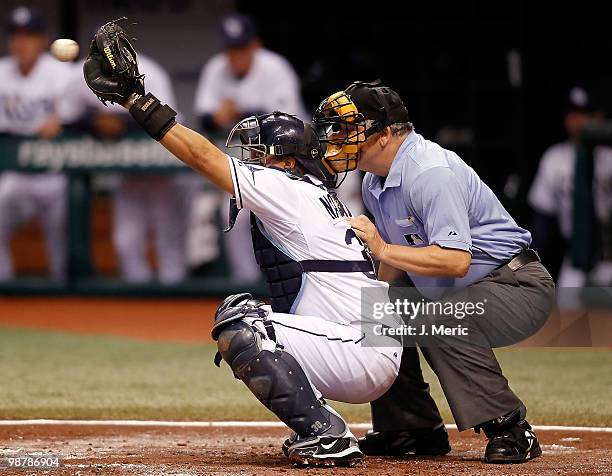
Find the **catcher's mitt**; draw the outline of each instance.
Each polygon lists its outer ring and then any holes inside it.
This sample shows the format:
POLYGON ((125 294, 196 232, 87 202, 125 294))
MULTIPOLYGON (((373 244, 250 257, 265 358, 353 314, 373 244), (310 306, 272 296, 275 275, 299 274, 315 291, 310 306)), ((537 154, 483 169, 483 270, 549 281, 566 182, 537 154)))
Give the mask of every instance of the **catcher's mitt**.
POLYGON ((116 23, 127 18, 121 18, 107 23, 98 29, 91 43, 89 53, 83 67, 84 77, 88 86, 105 105, 107 101, 123 104, 133 92, 144 96, 144 76, 139 73, 136 53, 124 29, 116 23))

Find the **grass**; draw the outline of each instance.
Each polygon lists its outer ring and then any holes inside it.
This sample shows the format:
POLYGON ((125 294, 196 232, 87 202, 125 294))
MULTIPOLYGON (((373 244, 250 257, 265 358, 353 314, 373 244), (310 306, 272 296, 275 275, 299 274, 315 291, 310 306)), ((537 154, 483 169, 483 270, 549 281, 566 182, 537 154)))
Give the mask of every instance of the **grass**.
MULTIPOLYGON (((79 336, 65 333, 2 329, 0 335, 0 418, 119 419, 231 420, 274 419, 273 415, 256 401, 240 381, 234 379, 225 363, 218 369, 212 364, 215 348, 211 345, 152 343, 104 336, 79 336)), ((604 350, 513 349, 498 352, 499 360, 516 393, 523 398, 529 410, 529 421, 538 424, 554 424, 612 426, 612 352, 604 350)), ((351 421, 369 421, 369 406, 337 404, 336 408, 351 421)), ((426 376, 432 384, 432 392, 447 422, 453 421, 436 379, 427 368, 426 376)))

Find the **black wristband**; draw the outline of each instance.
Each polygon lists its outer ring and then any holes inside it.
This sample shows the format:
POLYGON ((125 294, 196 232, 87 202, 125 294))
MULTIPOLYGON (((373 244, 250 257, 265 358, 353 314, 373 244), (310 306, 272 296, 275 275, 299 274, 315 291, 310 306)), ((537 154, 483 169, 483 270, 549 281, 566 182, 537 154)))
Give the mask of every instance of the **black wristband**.
POLYGON ((136 100, 129 110, 130 113, 137 123, 153 138, 158 141, 161 140, 168 130, 176 123, 175 118, 177 114, 169 105, 162 105, 158 99, 150 93, 143 96, 136 100))

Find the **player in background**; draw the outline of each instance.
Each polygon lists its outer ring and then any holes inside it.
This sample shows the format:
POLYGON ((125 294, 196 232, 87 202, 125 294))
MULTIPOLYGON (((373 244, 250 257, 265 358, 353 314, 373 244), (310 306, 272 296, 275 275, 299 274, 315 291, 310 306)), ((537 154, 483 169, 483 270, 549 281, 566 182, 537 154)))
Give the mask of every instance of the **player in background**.
MULTIPOLYGON (((155 276, 147 258, 148 238, 153 234, 158 268, 156 278, 163 284, 176 284, 187 276, 186 241, 187 227, 191 201, 200 182, 197 176, 189 171, 172 174, 128 173, 115 175, 111 180, 113 213, 112 240, 119 259, 121 278, 130 283, 143 283, 152 280, 155 276)), ((122 137, 132 129, 139 128, 123 108, 114 104, 105 105, 93 96, 83 81, 82 62, 75 64, 70 88, 71 92, 62 102, 62 115, 73 124, 78 124, 88 132, 92 132, 103 139, 116 139, 122 137)), ((160 97, 174 104, 175 98, 169 75, 156 61, 145 55, 139 55, 139 65, 149 85, 160 93, 160 97)))
POLYGON ((290 63, 280 55, 264 48, 251 18, 240 14, 233 14, 225 17, 221 22, 224 50, 207 61, 202 70, 197 89, 194 108, 196 113, 200 118, 203 130, 209 134, 216 132, 226 134, 237 121, 248 116, 261 114, 274 110, 281 110, 305 119, 305 113, 300 94, 299 80, 290 63))
MULTIPOLYGON (((239 14, 231 14, 222 19, 220 26, 223 45, 223 51, 210 58, 202 69, 195 96, 194 110, 205 133, 225 137, 233 125, 239 120, 246 117, 276 110, 280 110, 305 119, 306 115, 301 97, 299 80, 291 64, 282 56, 263 47, 252 18, 239 14)), ((260 274, 258 267, 250 253, 246 257, 244 251, 251 248, 250 242, 248 217, 241 215, 237 219, 232 233, 224 235, 226 255, 233 278, 239 281, 247 282, 257 280, 260 274)), ((223 208, 228 200, 224 200, 223 208)), ((227 215, 225 208, 223 215, 227 215)))
MULTIPOLYGON (((362 286, 378 287, 386 290, 387 285, 374 279, 373 265, 362 244, 346 224, 347 211, 322 182, 335 182, 335 165, 322 161, 318 139, 312 127, 291 115, 279 112, 244 119, 231 132, 228 144, 236 140, 249 156, 243 162, 228 156, 204 137, 176 122, 176 112, 145 91, 137 75, 113 74, 107 54, 102 56, 100 45, 115 45, 119 35, 119 45, 130 45, 111 23, 97 33, 84 68, 87 84, 99 98, 122 103, 138 123, 167 149, 218 187, 235 196, 235 206, 253 211, 261 265, 270 270, 270 285, 274 287, 272 307, 295 313, 275 312, 247 294, 229 296, 218 309, 212 333, 220 351, 216 363, 223 358, 257 398, 294 431, 283 447, 290 461, 299 464, 353 464, 363 458, 356 441, 344 420, 322 399, 327 398, 354 403, 368 402, 382 395, 396 379, 402 350, 392 338, 382 339, 375 348, 359 345, 364 340, 359 297, 362 286)), ((131 57, 122 56, 126 47, 111 49, 115 63, 127 64, 131 57)))
MULTIPOLYGON (((535 212, 533 231, 534 247, 546 250, 546 244, 559 238, 552 236, 558 225, 563 238, 566 242, 568 250, 562 264, 557 283, 559 287, 579 287, 591 284, 606 286, 612 284, 612 262, 600 261, 590 273, 573 265, 571 253, 571 243, 574 238, 573 222, 574 204, 574 182, 576 158, 576 143, 580 133, 586 124, 591 121, 602 121, 603 113, 598 109, 587 91, 580 87, 574 87, 569 92, 564 124, 568 137, 566 141, 555 144, 548 148, 541 159, 538 170, 528 196, 529 203, 535 212)), ((600 146, 595 149, 594 158, 594 168, 593 195, 596 215, 601 223, 609 223, 612 219, 612 148, 600 146)))
MULTIPOLYGON (((69 67, 52 58, 46 51, 48 44, 45 20, 39 11, 24 6, 13 9, 8 18, 8 48, 10 55, 0 59, 0 132, 26 138, 52 139, 62 131, 62 125, 58 110, 58 101, 65 92, 69 67)), ((9 246, 14 232, 26 222, 35 217, 41 222, 44 235, 51 277, 56 280, 64 280, 66 272, 66 244, 65 231, 66 209, 66 177, 59 173, 28 173, 12 171, 0 174, 0 281, 14 278, 15 272, 9 246)))

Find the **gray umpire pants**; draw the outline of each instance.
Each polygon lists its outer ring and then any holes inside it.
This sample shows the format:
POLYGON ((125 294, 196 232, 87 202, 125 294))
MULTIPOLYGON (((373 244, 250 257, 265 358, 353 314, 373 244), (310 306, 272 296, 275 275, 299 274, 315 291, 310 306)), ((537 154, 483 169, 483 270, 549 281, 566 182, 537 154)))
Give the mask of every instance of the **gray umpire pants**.
MULTIPOLYGON (((426 360, 438 378, 460 432, 503 415, 524 405, 511 389, 490 346, 462 345, 443 340, 435 345, 418 345, 426 360)), ((494 336, 491 341, 499 340, 499 336, 531 335, 544 324, 553 306, 555 295, 554 282, 543 265, 533 261, 515 272, 505 266, 494 271, 484 279, 468 287, 469 291, 483 293, 487 296, 487 317, 478 322, 478 328, 470 331, 481 332, 483 337, 494 336)), ((429 386, 423 379, 416 347, 408 347, 404 349, 399 376, 387 393, 371 404, 374 431, 388 431, 433 428, 441 424, 442 420, 436 405, 429 392, 429 386)), ((460 292, 455 297, 461 299, 460 292)))

